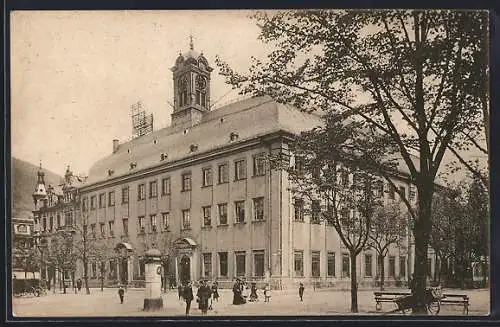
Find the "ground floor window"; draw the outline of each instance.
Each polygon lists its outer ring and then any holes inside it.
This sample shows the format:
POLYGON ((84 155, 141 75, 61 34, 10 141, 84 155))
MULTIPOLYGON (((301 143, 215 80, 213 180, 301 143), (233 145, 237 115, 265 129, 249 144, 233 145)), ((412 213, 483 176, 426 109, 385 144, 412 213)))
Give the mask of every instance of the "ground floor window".
POLYGON ((110 260, 109 263, 109 268, 110 266, 109 273, 109 278, 114 279, 118 278, 117 277, 116 263, 115 260, 110 260))
POLYGON ((236 270, 236 276, 245 276, 246 270, 246 258, 245 251, 237 251, 239 252, 235 252, 236 270))
POLYGON ((254 260, 254 276, 260 277, 264 276, 264 263, 265 259, 264 254, 264 250, 256 250, 253 252, 254 260))
POLYGON ((96 279, 97 277, 97 263, 95 262, 94 261, 91 265, 91 278, 96 279))
POLYGON ((350 277, 350 261, 349 254, 343 254, 342 259, 342 277, 350 277))
POLYGON ((320 277, 320 251, 312 251, 311 256, 311 271, 312 277, 320 277))
POLYGON ((145 279, 145 263, 144 258, 140 258, 139 261, 139 278, 143 279, 144 277, 145 279))
POLYGON ((203 256, 203 263, 204 273, 204 277, 209 277, 209 279, 212 275, 212 254, 210 253, 204 253, 203 256))
POLYGON ((364 266, 365 268, 365 277, 372 277, 372 255, 370 254, 365 254, 364 266))
POLYGON ((228 275, 228 253, 226 252, 219 252, 219 276, 222 277, 227 277, 228 275))
POLYGON ((401 278, 407 277, 406 276, 406 257, 404 256, 400 256, 400 274, 399 274, 401 278))
POLYGON ((294 251, 294 266, 295 276, 299 277, 303 277, 304 276, 303 263, 303 251, 299 250, 295 250, 297 251, 294 251))
POLYGON ((395 258, 394 256, 390 256, 389 259, 389 277, 394 278, 395 276, 395 258))
POLYGON ((333 252, 328 252, 327 265, 327 276, 331 277, 335 277, 335 253, 333 252))

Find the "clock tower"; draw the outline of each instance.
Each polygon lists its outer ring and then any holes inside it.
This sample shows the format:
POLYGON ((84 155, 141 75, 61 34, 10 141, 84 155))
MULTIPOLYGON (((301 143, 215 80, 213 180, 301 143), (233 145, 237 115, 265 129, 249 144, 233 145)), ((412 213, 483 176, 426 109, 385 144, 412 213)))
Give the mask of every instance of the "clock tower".
POLYGON ((183 129, 191 127, 200 123, 202 116, 210 110, 210 75, 213 69, 209 65, 203 53, 199 53, 194 50, 193 42, 191 37, 189 51, 183 54, 179 54, 174 67, 172 67, 174 86, 174 110, 172 114, 172 126, 176 129, 183 129))

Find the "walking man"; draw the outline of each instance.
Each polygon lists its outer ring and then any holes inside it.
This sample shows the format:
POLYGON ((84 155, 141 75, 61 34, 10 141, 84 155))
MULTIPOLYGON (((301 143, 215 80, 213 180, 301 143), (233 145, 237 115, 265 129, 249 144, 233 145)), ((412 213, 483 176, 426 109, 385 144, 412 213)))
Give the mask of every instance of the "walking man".
POLYGON ((193 291, 192 286, 190 281, 188 281, 185 286, 184 288, 182 297, 183 297, 186 303, 186 310, 185 312, 186 316, 189 315, 191 304, 192 301, 194 297, 193 295, 193 291))
POLYGON ((124 300, 124 295, 125 291, 123 287, 121 285, 118 290, 118 294, 121 302, 122 305, 124 300))
POLYGON ((303 283, 301 282, 299 286, 299 294, 300 300, 302 303, 303 299, 304 289, 305 289, 303 283))

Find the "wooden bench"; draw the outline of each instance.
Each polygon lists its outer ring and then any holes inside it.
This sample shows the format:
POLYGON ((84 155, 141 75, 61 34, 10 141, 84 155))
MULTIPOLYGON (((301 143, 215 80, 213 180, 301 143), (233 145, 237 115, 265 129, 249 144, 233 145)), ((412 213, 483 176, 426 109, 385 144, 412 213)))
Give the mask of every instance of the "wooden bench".
MULTIPOLYGON (((469 299, 468 295, 462 294, 456 294, 444 293, 439 301, 441 305, 458 305, 463 306, 463 314, 468 316, 469 299)), ((382 302, 391 302, 395 303, 396 299, 403 296, 407 296, 411 295, 411 292, 393 292, 378 291, 374 292, 376 304, 376 311, 380 311, 382 308, 382 302)))
POLYGON ((469 296, 464 294, 443 294, 443 298, 440 301, 441 305, 459 305, 463 306, 463 313, 464 315, 468 315, 469 309, 469 296))
POLYGON ((393 292, 378 291, 374 292, 376 304, 376 311, 380 311, 382 308, 382 303, 385 302, 395 302, 395 299, 399 298, 399 297, 411 295, 411 293, 409 292, 393 292))

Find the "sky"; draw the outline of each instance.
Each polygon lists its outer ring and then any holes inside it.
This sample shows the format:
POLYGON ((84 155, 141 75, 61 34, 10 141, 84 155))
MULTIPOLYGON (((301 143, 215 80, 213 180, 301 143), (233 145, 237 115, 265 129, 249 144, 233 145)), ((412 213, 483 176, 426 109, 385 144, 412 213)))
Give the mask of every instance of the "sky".
POLYGON ((214 69, 211 82, 211 101, 215 108, 239 99, 238 91, 225 84, 215 65, 215 56, 225 59, 236 71, 244 72, 248 70, 251 57, 263 58, 272 50, 258 40, 259 28, 249 16, 251 11, 82 11, 78 12, 18 11, 11 13, 11 116, 12 156, 38 165, 41 161, 43 167, 62 175, 69 164, 75 174, 86 175, 94 162, 112 153, 112 139, 118 139, 122 142, 132 138, 131 106, 138 101, 142 102, 146 111, 154 114, 155 130, 169 125, 173 99, 173 85, 171 68, 179 54, 188 50, 191 34, 196 51, 202 52, 214 69))
POLYGON ((247 71, 251 55, 260 58, 266 55, 268 51, 257 38, 259 30, 246 11, 176 11, 54 12, 17 12, 11 14, 11 105, 12 156, 36 164, 41 161, 44 167, 62 175, 69 164, 74 173, 86 174, 94 162, 112 153, 112 139, 125 141, 132 136, 130 106, 140 100, 146 111, 154 114, 155 130, 168 125, 172 111, 173 96, 172 67, 179 53, 189 50, 189 36, 193 36, 194 49, 203 53, 214 69, 211 82, 212 102, 216 107, 241 98, 237 90, 232 90, 218 74, 215 65, 216 54, 228 60, 237 71, 247 71))

